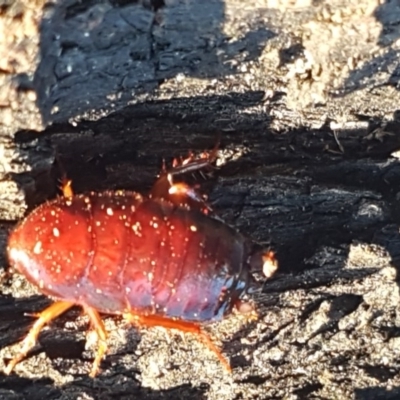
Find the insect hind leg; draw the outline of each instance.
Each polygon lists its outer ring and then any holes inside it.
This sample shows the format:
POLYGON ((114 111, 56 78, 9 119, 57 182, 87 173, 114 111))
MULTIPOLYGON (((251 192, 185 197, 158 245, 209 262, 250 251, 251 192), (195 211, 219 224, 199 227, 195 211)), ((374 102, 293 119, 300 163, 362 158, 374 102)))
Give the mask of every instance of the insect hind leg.
POLYGON ((59 188, 61 191, 63 196, 68 199, 72 198, 74 194, 72 186, 72 180, 68 179, 66 171, 59 155, 56 152, 56 161, 58 165, 58 167, 61 173, 60 185, 59 188))
POLYGON ((164 165, 160 175, 153 187, 150 194, 152 198, 168 200, 177 205, 190 207, 198 209, 207 214, 211 209, 203 195, 196 190, 196 188, 182 182, 178 183, 173 182, 176 176, 203 170, 203 169, 211 167, 216 158, 219 145, 219 141, 211 152, 202 153, 199 158, 195 158, 191 153, 188 158, 179 161, 175 159, 172 168, 167 170, 164 165))
POLYGON ((94 361, 92 367, 91 371, 89 375, 93 378, 97 375, 100 369, 100 365, 103 358, 107 351, 108 346, 107 345, 107 333, 103 322, 98 312, 94 308, 85 307, 84 311, 88 315, 93 328, 96 335, 97 344, 98 346, 94 361))
POLYGON ((174 329, 183 332, 191 333, 199 338, 218 359, 227 371, 231 374, 232 370, 230 364, 213 342, 210 336, 202 330, 200 326, 196 323, 173 319, 156 315, 141 315, 130 312, 125 314, 124 315, 124 319, 136 326, 141 327, 147 327, 160 326, 169 329, 174 329))
POLYGON ((45 325, 62 314, 74 305, 74 303, 63 301, 59 301, 54 303, 47 308, 41 312, 37 314, 38 319, 36 321, 29 331, 22 343, 22 347, 18 354, 10 361, 4 370, 5 374, 9 375, 17 364, 25 358, 29 352, 35 345, 37 341, 38 335, 45 325))

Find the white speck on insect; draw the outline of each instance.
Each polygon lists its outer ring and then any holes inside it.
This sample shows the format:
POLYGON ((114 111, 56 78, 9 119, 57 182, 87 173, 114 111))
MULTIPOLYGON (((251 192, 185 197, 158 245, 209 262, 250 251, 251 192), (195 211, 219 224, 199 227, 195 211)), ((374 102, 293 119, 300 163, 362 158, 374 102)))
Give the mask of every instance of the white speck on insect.
POLYGON ((135 233, 136 235, 140 237, 142 236, 140 230, 141 228, 141 224, 138 222, 136 222, 136 223, 132 225, 132 229, 135 233))
POLYGON ((37 241, 35 245, 33 250, 34 254, 40 254, 42 250, 42 243, 41 241, 37 241))

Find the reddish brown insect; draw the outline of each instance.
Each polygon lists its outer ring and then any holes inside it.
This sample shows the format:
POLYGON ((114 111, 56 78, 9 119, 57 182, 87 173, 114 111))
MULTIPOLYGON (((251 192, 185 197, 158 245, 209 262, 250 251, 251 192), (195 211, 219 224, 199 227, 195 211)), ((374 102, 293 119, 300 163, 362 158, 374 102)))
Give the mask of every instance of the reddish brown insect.
POLYGON ((209 207, 195 190, 184 183, 173 184, 173 176, 197 170, 209 165, 215 155, 215 151, 198 159, 190 158, 173 167, 170 171, 163 170, 149 196, 145 197, 133 192, 121 191, 74 195, 69 183, 63 185, 64 195, 37 208, 14 230, 9 239, 8 252, 10 263, 43 293, 58 300, 39 314, 37 320, 24 340, 21 351, 8 365, 5 372, 10 373, 16 364, 23 359, 34 345, 43 326, 73 306, 80 304, 89 318, 98 338, 98 348, 90 375, 95 377, 107 348, 107 334, 99 313, 121 315, 132 324, 145 327, 158 326, 192 333, 198 336, 230 371, 229 364, 206 333, 201 330, 200 323, 220 319, 238 303, 241 296, 249 289, 252 277, 250 271, 253 265, 263 266, 266 276, 277 268, 272 252, 252 254, 252 244, 236 231, 219 220, 208 216, 209 207))

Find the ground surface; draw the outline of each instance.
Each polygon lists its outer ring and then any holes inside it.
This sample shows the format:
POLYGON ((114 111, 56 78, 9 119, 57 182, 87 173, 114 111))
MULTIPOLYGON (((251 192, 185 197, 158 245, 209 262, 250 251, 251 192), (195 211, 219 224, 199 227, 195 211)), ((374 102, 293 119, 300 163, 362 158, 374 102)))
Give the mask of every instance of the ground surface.
MULTIPOLYGON (((398 273, 400 265, 400 168, 399 105, 400 1, 254 0, 62 1, 44 5, 44 1, 4 1, 0 2, 0 192, 2 266, 6 267, 5 250, 8 231, 31 207, 55 195, 57 175, 56 154, 79 192, 118 188, 148 191, 163 159, 212 147, 220 135, 219 168, 205 188, 218 215, 242 232, 276 251, 280 264, 279 273, 254 296, 259 308, 260 320, 247 324, 236 314, 209 328, 235 369, 228 376, 210 353, 192 337, 166 334, 162 329, 136 331, 114 318, 106 318, 111 350, 97 379, 86 376, 94 353, 85 347, 86 319, 75 309, 58 320, 40 336, 40 346, 7 377, 0 372, 0 399, 177 399, 397 399, 400 395, 400 315, 398 273)), ((0 366, 18 350, 18 342, 33 321, 23 314, 43 309, 49 302, 18 275, 2 278, 0 289, 0 366)))

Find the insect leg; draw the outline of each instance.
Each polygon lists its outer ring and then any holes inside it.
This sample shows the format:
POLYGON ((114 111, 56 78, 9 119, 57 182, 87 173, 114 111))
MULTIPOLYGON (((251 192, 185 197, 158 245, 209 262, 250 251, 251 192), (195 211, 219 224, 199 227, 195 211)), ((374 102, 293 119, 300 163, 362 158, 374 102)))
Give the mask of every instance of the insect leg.
POLYGON ((61 190, 64 197, 69 198, 73 197, 72 180, 68 179, 67 176, 65 169, 60 157, 59 156, 57 152, 56 157, 56 161, 61 172, 60 189, 61 190))
POLYGON ((131 323, 140 327, 145 327, 160 326, 169 329, 173 329, 194 334, 208 347, 210 351, 214 353, 228 372, 232 371, 229 363, 215 345, 209 335, 204 332, 198 324, 190 322, 172 319, 155 315, 138 315, 134 313, 127 313, 123 317, 131 323))
POLYGON ((6 375, 10 374, 13 369, 21 360, 25 358, 28 353, 35 345, 39 334, 43 327, 52 320, 56 318, 74 305, 74 303, 67 302, 63 301, 59 301, 54 303, 47 308, 43 311, 38 314, 38 318, 30 330, 25 338, 22 343, 22 348, 17 356, 12 359, 8 364, 4 371, 6 375))
POLYGON ((90 374, 89 374, 92 378, 96 376, 99 371, 100 364, 103 357, 107 350, 107 333, 103 322, 99 314, 95 309, 87 307, 84 310, 89 317, 94 329, 97 336, 98 346, 97 352, 92 367, 90 374))
POLYGON ((210 208, 202 195, 194 188, 184 183, 175 183, 174 178, 175 176, 202 170, 203 169, 211 166, 216 159, 219 143, 219 141, 214 149, 210 153, 204 152, 199 158, 195 158, 192 154, 186 159, 179 161, 174 159, 173 167, 167 171, 164 165, 159 177, 153 186, 151 193, 151 198, 157 198, 166 199, 180 206, 192 206, 206 213, 210 208))
POLYGON ((73 197, 72 180, 68 179, 65 175, 61 178, 61 183, 60 188, 64 197, 68 198, 72 198, 73 197))

